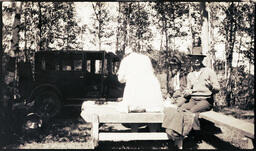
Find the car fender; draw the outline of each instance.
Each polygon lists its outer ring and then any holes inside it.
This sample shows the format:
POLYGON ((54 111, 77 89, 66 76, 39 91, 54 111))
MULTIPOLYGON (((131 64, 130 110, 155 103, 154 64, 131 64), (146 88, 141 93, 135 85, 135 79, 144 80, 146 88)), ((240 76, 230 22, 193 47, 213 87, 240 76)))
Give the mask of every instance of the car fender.
POLYGON ((50 90, 51 90, 55 91, 60 98, 61 100, 63 97, 63 96, 61 92, 55 85, 49 83, 46 83, 38 85, 32 90, 30 97, 29 98, 30 101, 34 95, 38 92, 45 89, 50 90))

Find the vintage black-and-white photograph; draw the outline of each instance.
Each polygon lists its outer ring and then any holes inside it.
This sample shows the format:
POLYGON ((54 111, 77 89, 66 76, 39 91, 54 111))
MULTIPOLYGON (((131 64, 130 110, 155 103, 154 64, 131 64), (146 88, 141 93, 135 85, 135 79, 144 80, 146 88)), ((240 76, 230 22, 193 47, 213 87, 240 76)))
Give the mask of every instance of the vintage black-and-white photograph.
POLYGON ((119 150, 126 149, 135 150, 150 149, 179 150, 186 149, 193 150, 204 149, 227 150, 254 149, 254 108, 255 104, 254 77, 255 21, 256 0, 240 0, 231 2, 195 1, 184 2, 180 1, 70 1, 63 2, 51 1, 0 1, 1 14, 0 24, 1 28, 0 63, 0 149, 115 149, 119 150))

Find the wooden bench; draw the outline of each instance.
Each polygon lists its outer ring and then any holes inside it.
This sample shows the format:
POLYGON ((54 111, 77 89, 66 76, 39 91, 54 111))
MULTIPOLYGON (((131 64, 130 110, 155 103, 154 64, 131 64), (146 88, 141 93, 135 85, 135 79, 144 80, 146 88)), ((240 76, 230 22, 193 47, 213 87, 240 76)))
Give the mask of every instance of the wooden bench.
POLYGON ((204 119, 211 122, 215 124, 215 126, 220 127, 224 126, 231 130, 233 130, 237 131, 241 134, 246 138, 248 139, 247 149, 253 149, 254 147, 253 141, 254 139, 254 124, 241 120, 234 118, 235 117, 225 115, 222 113, 215 112, 211 110, 212 111, 204 112, 199 114, 199 118, 204 119))
MULTIPOLYGON (((109 103, 99 105, 92 101, 87 101, 83 103, 81 115, 83 119, 87 122, 92 123, 92 127, 93 149, 98 145, 98 141, 121 141, 144 140, 167 140, 169 139, 168 135, 164 132, 130 132, 126 133, 108 132, 99 132, 99 124, 102 123, 114 124, 127 123, 162 123, 164 117, 164 113, 121 113, 116 110, 117 106, 117 102, 107 102, 109 103)), ((246 122, 245 123, 240 120, 230 117, 227 118, 230 120, 226 120, 227 116, 220 113, 217 113, 213 111, 208 112, 200 113, 199 117, 217 124, 228 126, 242 132, 246 137, 250 138, 252 144, 254 137, 254 125, 246 122), (237 123, 244 123, 242 125, 237 123)), ((174 107, 176 106, 171 106, 174 107)))

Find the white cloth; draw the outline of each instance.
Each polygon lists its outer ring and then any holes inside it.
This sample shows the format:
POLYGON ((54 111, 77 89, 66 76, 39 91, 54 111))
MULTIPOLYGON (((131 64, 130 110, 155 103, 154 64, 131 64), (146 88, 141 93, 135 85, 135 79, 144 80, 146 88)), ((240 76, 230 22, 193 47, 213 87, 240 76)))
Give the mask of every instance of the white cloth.
POLYGON ((135 53, 133 52, 124 58, 121 62, 119 70, 117 74, 118 74, 118 80, 122 83, 126 83, 123 96, 123 100, 124 101, 120 102, 120 106, 119 110, 125 112, 129 112, 127 111, 132 109, 141 108, 146 109, 147 112, 156 112, 160 111, 160 113, 163 109, 163 100, 161 92, 161 90, 159 82, 157 78, 154 74, 154 70, 152 66, 151 62, 148 56, 141 54, 135 53))

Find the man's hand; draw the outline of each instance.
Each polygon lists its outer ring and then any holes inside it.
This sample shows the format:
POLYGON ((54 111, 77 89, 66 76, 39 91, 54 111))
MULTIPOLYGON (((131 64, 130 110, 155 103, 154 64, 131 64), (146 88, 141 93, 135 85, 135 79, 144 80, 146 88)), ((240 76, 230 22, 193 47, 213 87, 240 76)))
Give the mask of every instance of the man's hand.
POLYGON ((192 94, 192 90, 190 89, 186 89, 183 91, 184 97, 187 97, 191 95, 192 94))
POLYGON ((212 85, 210 80, 208 79, 206 79, 205 82, 207 84, 205 84, 207 88, 208 86, 209 90, 212 90, 212 85))
POLYGON ((176 98, 183 96, 182 95, 181 91, 179 90, 178 90, 174 92, 173 97, 176 98))

